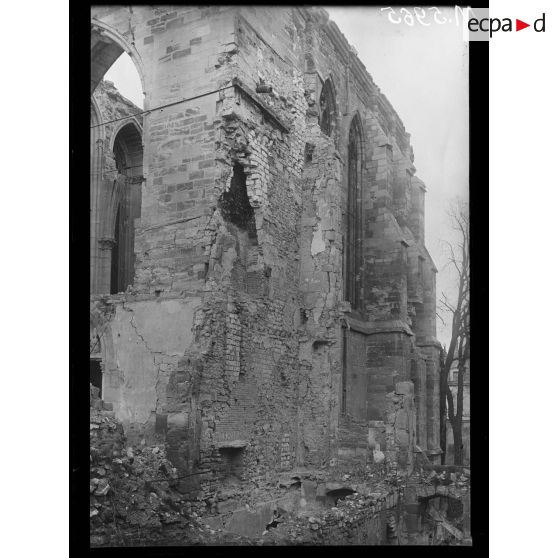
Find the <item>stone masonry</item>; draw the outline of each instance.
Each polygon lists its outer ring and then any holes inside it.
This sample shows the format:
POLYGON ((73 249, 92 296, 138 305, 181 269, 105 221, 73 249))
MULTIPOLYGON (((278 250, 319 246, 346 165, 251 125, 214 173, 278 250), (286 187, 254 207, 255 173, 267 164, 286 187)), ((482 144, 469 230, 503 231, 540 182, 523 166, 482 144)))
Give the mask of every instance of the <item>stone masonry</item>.
POLYGON ((263 482, 292 469, 376 467, 411 472, 417 454, 439 463, 439 349, 435 327, 436 268, 424 244, 424 184, 416 175, 409 133, 338 28, 322 8, 142 6, 100 6, 92 8, 91 152, 91 354, 102 370, 102 395, 124 427, 128 439, 163 444, 168 458, 181 474, 208 472, 183 478, 180 488, 184 494, 207 494, 231 478, 263 482), (101 77, 122 52, 128 52, 138 69, 146 98, 143 110, 123 98, 101 77))

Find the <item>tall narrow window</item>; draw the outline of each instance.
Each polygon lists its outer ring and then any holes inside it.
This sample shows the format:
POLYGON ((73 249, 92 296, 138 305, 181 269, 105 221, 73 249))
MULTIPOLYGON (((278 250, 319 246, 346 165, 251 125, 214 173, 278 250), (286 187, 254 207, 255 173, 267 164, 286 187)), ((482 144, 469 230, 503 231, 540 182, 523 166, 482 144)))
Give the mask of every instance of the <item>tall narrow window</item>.
POLYGON ((348 185, 347 208, 347 229, 345 251, 345 282, 346 298, 354 309, 360 308, 360 296, 361 238, 360 230, 361 222, 361 205, 360 200, 362 156, 362 134, 359 119, 356 115, 352 121, 349 134, 348 157, 348 185))
POLYGON ((320 106, 320 127, 324 134, 331 137, 335 124, 335 97, 332 84, 330 79, 327 79, 322 88, 319 102, 320 106))
POLYGON ((112 229, 114 233, 114 241, 111 257, 110 293, 124 292, 133 283, 135 256, 134 252, 135 234, 134 224, 136 219, 141 216, 141 195, 143 154, 142 141, 139 127, 133 122, 125 125, 119 130, 114 139, 113 152, 116 167, 114 175, 118 184, 111 203, 117 204, 116 218, 112 229))

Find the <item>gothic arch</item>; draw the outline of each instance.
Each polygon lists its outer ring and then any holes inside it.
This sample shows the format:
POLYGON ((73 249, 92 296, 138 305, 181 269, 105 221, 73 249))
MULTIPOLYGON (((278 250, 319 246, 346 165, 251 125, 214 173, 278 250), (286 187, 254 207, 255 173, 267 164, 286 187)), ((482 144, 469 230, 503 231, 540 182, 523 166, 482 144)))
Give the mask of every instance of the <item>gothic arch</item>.
POLYGON ((137 118, 133 117, 128 118, 128 119, 115 123, 115 127, 113 129, 110 141, 109 146, 110 151, 113 151, 116 138, 122 130, 126 129, 128 134, 133 130, 137 133, 141 140, 143 146, 143 132, 142 127, 137 118))
MULTIPOLYGON (((124 37, 116 30, 105 23, 93 18, 91 30, 91 69, 90 90, 91 96, 107 71, 124 51, 129 55, 137 69, 140 79, 144 96, 146 92, 143 62, 135 46, 128 43, 124 37)), ((144 99, 144 109, 148 108, 144 99)))
POLYGON ((362 302, 361 290, 362 286, 362 196, 364 147, 364 133, 361 118, 357 111, 353 117, 350 125, 347 150, 347 195, 346 218, 345 267, 345 299, 349 301, 353 309, 360 309, 362 302))

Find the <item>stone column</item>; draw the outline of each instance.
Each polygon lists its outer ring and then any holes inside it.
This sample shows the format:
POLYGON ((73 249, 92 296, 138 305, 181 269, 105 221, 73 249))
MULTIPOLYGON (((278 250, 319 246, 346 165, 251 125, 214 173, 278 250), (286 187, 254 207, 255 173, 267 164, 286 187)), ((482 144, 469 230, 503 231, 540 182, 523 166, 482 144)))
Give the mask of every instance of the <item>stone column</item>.
POLYGON ((413 360, 411 364, 411 378, 414 382, 415 390, 416 419, 417 445, 425 452, 427 449, 427 391, 426 364, 425 359, 420 357, 413 360))
MULTIPOLYGON (((90 187, 90 293, 95 294, 103 292, 99 287, 99 269, 100 261, 102 257, 101 252, 102 248, 99 244, 99 201, 103 185, 103 168, 104 164, 103 141, 100 137, 100 127, 94 127, 91 131, 91 142, 90 187)), ((96 120, 92 122, 95 124, 96 120)))

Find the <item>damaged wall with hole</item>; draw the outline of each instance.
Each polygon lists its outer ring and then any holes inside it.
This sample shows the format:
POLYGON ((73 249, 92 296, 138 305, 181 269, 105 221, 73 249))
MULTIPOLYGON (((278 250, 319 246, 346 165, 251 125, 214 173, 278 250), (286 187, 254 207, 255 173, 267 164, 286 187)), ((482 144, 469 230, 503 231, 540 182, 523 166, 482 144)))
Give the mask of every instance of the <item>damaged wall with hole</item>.
MULTIPOLYGON (((435 326, 435 267, 424 245, 424 185, 416 176, 409 133, 326 11, 320 8, 103 6, 92 8, 93 39, 108 45, 113 35, 127 45, 142 75, 147 113, 143 116, 141 161, 134 176, 145 177, 133 230, 133 268, 130 281, 122 280, 114 290, 92 244, 92 276, 104 277, 92 286, 91 316, 93 353, 103 362, 102 399, 112 404, 129 437, 164 443, 168 457, 181 473, 210 472, 183 478, 179 487, 184 493, 208 496, 227 483, 266 483, 280 472, 298 467, 390 466, 411 471, 418 447, 435 461, 439 456, 438 355, 435 326)), ((112 131, 106 126, 97 127, 92 142, 112 131)), ((101 165, 98 172, 105 178, 110 172, 101 165)), ((111 120, 102 112, 96 122, 111 120)), ((94 210, 92 220, 98 220, 101 210, 94 210)), ((107 243, 97 235, 92 243, 107 243)), ((97 188, 109 188, 104 179, 97 188)))

